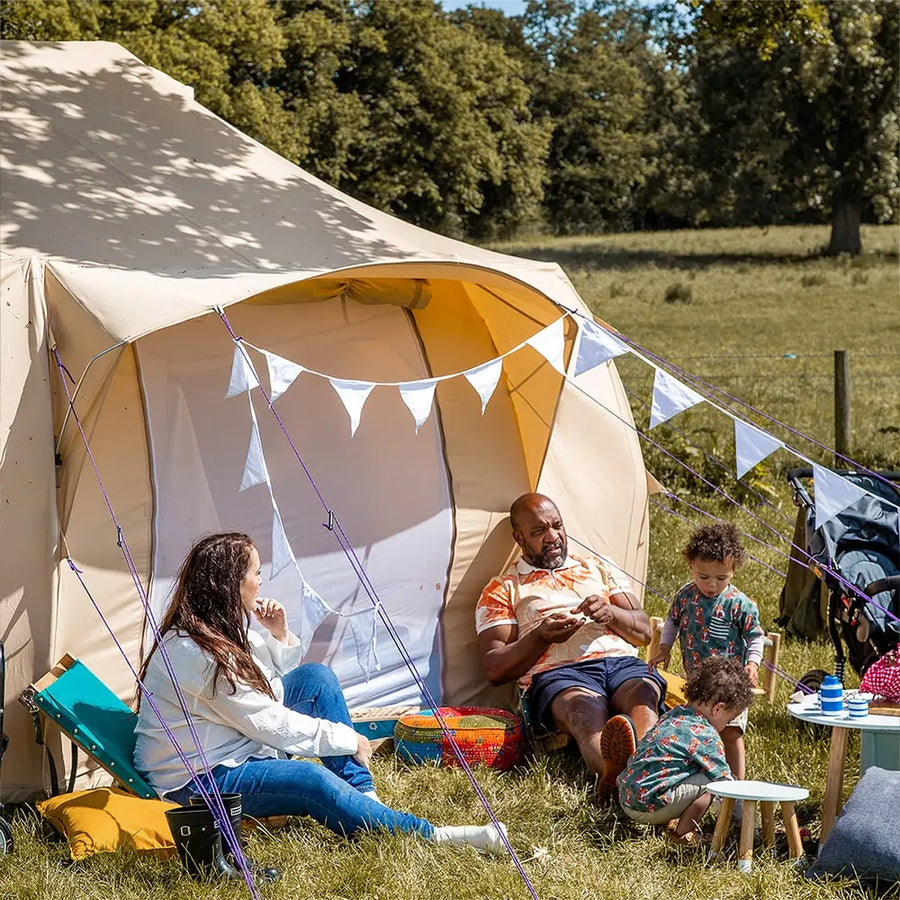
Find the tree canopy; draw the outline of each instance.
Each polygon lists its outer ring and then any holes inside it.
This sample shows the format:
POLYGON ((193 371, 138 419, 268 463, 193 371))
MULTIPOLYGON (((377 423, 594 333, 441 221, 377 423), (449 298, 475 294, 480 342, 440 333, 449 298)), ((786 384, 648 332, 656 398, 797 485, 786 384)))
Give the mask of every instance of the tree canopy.
POLYGON ((149 64, 192 86, 199 102, 277 152, 361 200, 427 227, 460 236, 492 238, 534 227, 564 233, 646 228, 832 221, 831 252, 859 252, 860 221, 898 222, 898 90, 900 6, 893 0, 706 0, 646 2, 635 0, 531 0, 521 17, 475 6, 448 12, 433 0, 0 0, 0 34, 10 40, 115 40, 149 64))

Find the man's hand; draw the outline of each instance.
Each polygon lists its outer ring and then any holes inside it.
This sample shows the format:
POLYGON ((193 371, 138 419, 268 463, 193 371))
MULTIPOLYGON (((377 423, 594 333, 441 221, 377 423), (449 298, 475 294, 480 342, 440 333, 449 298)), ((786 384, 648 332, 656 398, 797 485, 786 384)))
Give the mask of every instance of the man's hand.
POLYGON ((287 642, 289 633, 285 608, 277 600, 265 598, 258 598, 254 614, 256 618, 272 635, 277 641, 287 642))
POLYGON ((371 743, 368 738, 363 735, 358 735, 357 751, 352 757, 368 770, 370 767, 370 760, 373 753, 373 749, 371 743))
POLYGON ((557 612, 546 616, 539 625, 538 632, 540 638, 549 643, 563 643, 567 640, 588 621, 582 617, 563 612, 557 612))
POLYGON ((607 631, 609 626, 616 621, 618 614, 617 608, 612 605, 607 594, 600 595, 594 594, 584 599, 572 612, 576 614, 581 613, 601 627, 603 634, 607 631))
POLYGON ((758 664, 754 662, 748 662, 744 668, 749 680, 751 686, 755 688, 758 684, 758 664))
POLYGON ((659 648, 659 652, 651 659, 648 661, 648 665, 652 668, 656 668, 661 667, 667 671, 669 668, 671 652, 671 646, 663 644, 661 644, 659 648))

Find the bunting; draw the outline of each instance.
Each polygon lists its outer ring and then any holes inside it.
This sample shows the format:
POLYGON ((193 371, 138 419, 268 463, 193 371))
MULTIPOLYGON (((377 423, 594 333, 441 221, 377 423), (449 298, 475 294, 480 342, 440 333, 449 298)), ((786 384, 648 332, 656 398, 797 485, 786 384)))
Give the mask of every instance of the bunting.
POLYGON ((270 392, 270 402, 273 402, 287 390, 304 370, 302 366, 268 351, 262 351, 266 358, 269 376, 270 392))
POLYGON ((667 421, 676 415, 704 401, 705 398, 657 366, 655 375, 649 429, 667 421))
POLYGON ((229 385, 226 395, 226 399, 257 387, 259 382, 253 369, 246 356, 246 352, 239 342, 235 342, 233 362, 229 385))
POLYGON ((735 417, 734 422, 735 438, 736 472, 738 478, 743 478, 746 473, 777 449, 784 447, 784 443, 753 425, 735 417))
POLYGON ((866 495, 866 491, 834 472, 815 463, 812 465, 813 471, 815 514, 815 528, 819 529, 845 509, 866 495))
POLYGON ((435 389, 439 379, 428 379, 428 380, 403 383, 398 386, 401 397, 413 416, 417 432, 431 414, 435 389))
POLYGON ((487 404, 496 389, 502 370, 502 359, 496 359, 464 373, 465 378, 472 386, 478 394, 481 400, 481 410, 483 415, 487 404))
POLYGON ((352 615, 349 619, 349 623, 356 647, 358 658, 367 681, 371 678, 373 666, 376 671, 380 671, 381 667, 377 653, 376 614, 374 609, 367 609, 352 615))
POLYGON ((563 318, 560 318, 530 338, 525 341, 546 359, 554 369, 565 376, 564 356, 565 340, 563 318))
POLYGON ((629 351, 629 347, 605 329, 590 320, 585 319, 581 322, 579 343, 575 369, 575 376, 580 375, 608 361, 624 354, 629 351))
POLYGON ((336 379, 328 379, 341 400, 350 418, 351 430, 351 437, 354 436, 359 424, 362 410, 369 395, 375 386, 374 382, 348 381, 336 379))

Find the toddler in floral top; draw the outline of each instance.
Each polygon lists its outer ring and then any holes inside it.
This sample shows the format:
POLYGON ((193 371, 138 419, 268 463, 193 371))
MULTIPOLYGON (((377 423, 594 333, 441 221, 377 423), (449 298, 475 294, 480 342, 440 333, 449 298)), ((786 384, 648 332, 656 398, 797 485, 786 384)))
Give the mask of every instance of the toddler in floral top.
POLYGON ((677 842, 690 845, 699 842, 700 834, 697 823, 707 810, 712 799, 705 789, 712 781, 732 778, 720 734, 730 720, 748 708, 752 698, 751 686, 746 670, 735 657, 715 656, 701 661, 688 678, 685 690, 687 704, 678 706, 661 717, 639 743, 617 782, 621 807, 632 820, 644 824, 661 825, 677 819, 672 838, 677 842))
MULTIPOLYGON (((757 685, 765 638, 756 605, 731 583, 735 571, 743 564, 746 554, 741 544, 739 532, 733 525, 718 523, 696 529, 683 551, 693 579, 677 592, 662 630, 659 652, 649 663, 668 670, 672 645, 677 636, 680 645, 685 674, 689 677, 704 658, 716 656, 736 657, 744 667, 752 687, 757 685)), ((745 711, 728 724, 722 733, 726 758, 735 778, 742 780, 746 774, 743 735, 748 721, 745 711)))

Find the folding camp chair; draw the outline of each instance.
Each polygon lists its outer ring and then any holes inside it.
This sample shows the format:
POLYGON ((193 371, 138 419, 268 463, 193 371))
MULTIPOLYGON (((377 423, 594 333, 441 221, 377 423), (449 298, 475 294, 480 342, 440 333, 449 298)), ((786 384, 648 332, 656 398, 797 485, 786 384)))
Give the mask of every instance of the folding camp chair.
MULTIPOLYGON (((69 739, 102 767, 124 789, 144 799, 157 799, 156 793, 133 766, 133 756, 136 740, 134 729, 137 715, 104 685, 83 663, 67 654, 42 678, 28 687, 19 698, 31 712, 39 745, 43 744, 41 714, 56 724, 69 739)), ((53 784, 54 794, 59 788, 53 784)))

